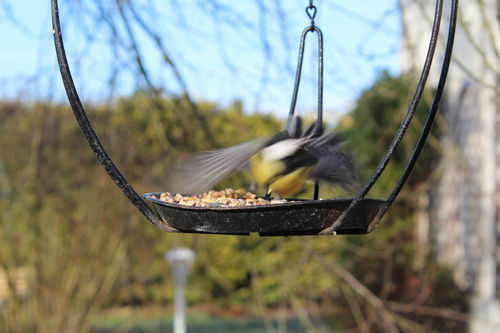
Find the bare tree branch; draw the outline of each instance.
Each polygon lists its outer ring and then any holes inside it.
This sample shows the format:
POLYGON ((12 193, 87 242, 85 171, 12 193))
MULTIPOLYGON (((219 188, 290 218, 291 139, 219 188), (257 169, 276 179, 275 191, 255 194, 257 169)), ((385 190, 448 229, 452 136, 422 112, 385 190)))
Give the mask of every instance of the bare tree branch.
POLYGON ((342 267, 333 262, 326 262, 320 253, 314 251, 313 254, 320 261, 325 263, 325 266, 341 278, 352 288, 372 305, 378 312, 383 321, 385 331, 391 333, 397 333, 399 332, 397 323, 393 313, 386 308, 383 301, 375 295, 364 285, 350 273, 342 267))

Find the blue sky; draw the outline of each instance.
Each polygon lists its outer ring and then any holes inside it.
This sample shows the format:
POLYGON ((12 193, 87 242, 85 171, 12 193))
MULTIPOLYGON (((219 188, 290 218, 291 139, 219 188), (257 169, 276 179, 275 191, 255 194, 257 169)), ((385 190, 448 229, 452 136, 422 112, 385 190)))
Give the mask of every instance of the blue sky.
MULTIPOLYGON (((175 60, 189 90, 195 98, 213 101, 225 106, 235 99, 243 100, 246 111, 271 112, 286 116, 292 94, 301 31, 310 24, 304 9, 310 1, 300 0, 283 1, 287 29, 281 29, 278 11, 267 11, 262 20, 262 11, 252 0, 240 1, 237 7, 230 1, 220 1, 236 8, 233 16, 222 18, 236 21, 235 26, 217 24, 207 7, 199 0, 169 1, 152 0, 158 10, 147 16, 159 22, 158 30, 165 38, 171 58, 175 60), (272 46, 269 59, 263 55, 264 39, 272 46), (214 43, 222 36, 223 44, 214 43), (176 11, 171 6, 177 3, 176 11)), ((394 73, 399 72, 400 19, 396 0, 353 0, 348 2, 338 1, 315 1, 317 12, 315 23, 323 31, 325 72, 324 93, 324 111, 333 117, 346 111, 363 89, 371 84, 380 70, 387 69, 394 73)), ((2 48, 0 55, 0 97, 35 98, 39 96, 61 99, 64 95, 58 74, 51 31, 50 1, 28 0, 6 1, 0 11, 0 28, 5 32, 0 37, 2 48)), ((77 86, 84 102, 106 99, 110 65, 115 59, 106 44, 107 40, 98 28, 94 32, 96 37, 92 46, 85 42, 84 33, 92 28, 86 20, 79 24, 74 18, 77 12, 64 1, 59 0, 66 48, 77 86)), ((308 33, 298 107, 298 111, 309 112, 316 109, 316 63, 316 35, 308 33)), ((138 37, 153 81, 174 92, 179 89, 151 42, 139 32, 138 37)), ((131 72, 119 76, 116 93, 127 94, 135 90, 135 76, 131 72)))

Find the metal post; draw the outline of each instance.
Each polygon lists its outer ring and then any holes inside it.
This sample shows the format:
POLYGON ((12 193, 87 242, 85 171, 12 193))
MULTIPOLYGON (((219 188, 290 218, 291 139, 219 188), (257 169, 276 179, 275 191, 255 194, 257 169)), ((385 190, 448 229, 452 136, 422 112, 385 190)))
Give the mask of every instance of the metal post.
POLYGON ((177 248, 166 252, 164 257, 171 263, 171 272, 174 278, 175 288, 174 315, 174 333, 186 333, 185 314, 185 310, 186 304, 185 300, 184 287, 193 264, 194 260, 194 252, 187 248, 177 248))

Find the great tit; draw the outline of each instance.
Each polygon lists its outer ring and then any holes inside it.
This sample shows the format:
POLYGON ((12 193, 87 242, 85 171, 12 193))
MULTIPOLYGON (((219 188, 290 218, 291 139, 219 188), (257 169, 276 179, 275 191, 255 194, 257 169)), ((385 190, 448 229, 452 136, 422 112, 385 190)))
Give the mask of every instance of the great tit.
POLYGON ((251 174, 256 184, 267 189, 266 196, 274 192, 280 197, 294 195, 304 190, 307 180, 316 179, 340 186, 347 189, 357 186, 357 173, 352 158, 347 154, 338 150, 345 141, 341 136, 333 132, 324 134, 323 125, 319 122, 313 122, 302 133, 302 119, 298 116, 291 116, 287 123, 286 129, 270 138, 259 138, 227 148, 201 152, 192 155, 171 171, 167 180, 168 190, 173 192, 188 193, 200 193, 213 188, 223 180, 249 164, 251 174))

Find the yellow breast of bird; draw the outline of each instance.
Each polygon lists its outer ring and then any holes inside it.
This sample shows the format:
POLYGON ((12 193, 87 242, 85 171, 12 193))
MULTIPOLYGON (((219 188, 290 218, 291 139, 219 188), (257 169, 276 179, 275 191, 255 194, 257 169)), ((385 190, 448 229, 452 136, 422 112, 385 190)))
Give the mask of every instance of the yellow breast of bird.
POLYGON ((275 193, 277 193, 283 196, 290 196, 302 191, 308 179, 308 177, 313 167, 311 166, 302 167, 298 168, 292 172, 284 175, 280 175, 285 168, 282 161, 272 161, 264 162, 258 153, 257 155, 253 156, 250 162, 250 170, 253 178, 257 184, 263 187, 268 187, 275 193))

